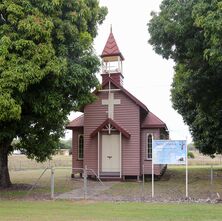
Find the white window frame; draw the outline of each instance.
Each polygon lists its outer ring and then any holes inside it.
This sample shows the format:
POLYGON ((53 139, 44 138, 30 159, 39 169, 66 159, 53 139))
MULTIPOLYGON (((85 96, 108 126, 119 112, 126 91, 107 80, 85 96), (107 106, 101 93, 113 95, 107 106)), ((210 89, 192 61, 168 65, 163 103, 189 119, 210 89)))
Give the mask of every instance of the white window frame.
MULTIPOLYGON (((152 156, 151 159, 149 156, 148 158, 149 150, 148 144, 149 145, 148 139, 150 135, 152 138, 152 142, 153 140, 153 133, 147 133, 146 140, 146 149, 145 154, 146 152, 146 159, 148 160, 152 160, 152 156)), ((151 146, 151 157, 153 153, 152 148, 152 143, 151 146)))
POLYGON ((83 160, 84 156, 84 135, 83 134, 79 134, 78 136, 78 160, 83 160), (80 153, 79 148, 80 150, 80 139, 81 135, 83 138, 83 154, 82 152, 83 156, 82 159, 80 156, 79 158, 80 153))

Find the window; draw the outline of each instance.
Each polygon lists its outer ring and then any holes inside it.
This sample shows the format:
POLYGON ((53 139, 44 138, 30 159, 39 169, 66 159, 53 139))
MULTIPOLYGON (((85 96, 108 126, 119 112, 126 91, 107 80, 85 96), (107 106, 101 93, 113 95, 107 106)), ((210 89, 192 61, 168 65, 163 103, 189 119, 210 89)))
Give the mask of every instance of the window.
POLYGON ((152 134, 149 134, 147 137, 147 159, 152 159, 152 134))
POLYGON ((83 159, 84 155, 84 139, 83 135, 79 135, 78 140, 78 159, 81 160, 83 159))

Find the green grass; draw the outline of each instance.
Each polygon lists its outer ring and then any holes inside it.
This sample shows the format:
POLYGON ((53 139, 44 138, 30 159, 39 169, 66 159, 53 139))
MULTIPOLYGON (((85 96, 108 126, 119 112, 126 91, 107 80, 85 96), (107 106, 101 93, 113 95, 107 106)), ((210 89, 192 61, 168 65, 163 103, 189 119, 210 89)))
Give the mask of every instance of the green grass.
MULTIPOLYGON (((52 165, 56 166, 55 173, 55 193, 63 193, 83 186, 83 182, 70 179, 71 171, 71 156, 60 156, 58 155, 53 157, 53 160, 44 164, 36 163, 35 161, 29 160, 24 156, 10 156, 9 163, 11 168, 10 173, 12 183, 19 184, 29 184, 22 188, 12 189, 0 191, 0 199, 20 199, 27 198, 27 192, 36 181, 46 166, 52 165), (58 167, 62 167, 63 165, 70 169, 58 169, 58 167)), ((189 165, 189 196, 195 199, 202 198, 200 199, 216 198, 218 192, 222 198, 222 185, 221 181, 222 175, 222 165, 214 165, 214 181, 212 186, 210 183, 210 166, 204 165, 189 165)), ((155 182, 155 196, 157 200, 177 200, 185 197, 185 166, 169 166, 166 172, 160 181, 155 182)), ((126 200, 142 200, 140 199, 150 200, 151 194, 151 180, 145 183, 144 189, 142 192, 142 183, 134 182, 122 182, 114 184, 111 188, 103 193, 111 198, 118 198, 118 196, 122 196, 126 200)), ((50 195, 50 171, 47 171, 37 184, 36 188, 28 195, 28 199, 49 199, 50 195)), ((195 154, 196 156, 195 161, 203 156, 195 154)), ((204 159, 208 159, 205 156, 204 159)))
POLYGON ((172 221, 176 220, 187 221, 210 221, 208 220, 217 221, 222 220, 222 205, 202 204, 168 204, 146 203, 106 203, 102 202, 98 203, 92 202, 84 202, 58 201, 52 202, 46 201, 42 202, 36 201, 32 202, 22 201, 2 201, 0 204, 0 220, 9 221, 24 221, 28 220, 37 221, 41 220, 42 221, 60 221, 64 220, 69 221, 77 220, 94 221, 111 220, 130 221, 134 220, 157 221, 172 221))
MULTIPOLYGON (((193 166, 189 168, 189 195, 191 198, 198 199, 216 198, 218 192, 222 198, 222 184, 221 180, 222 176, 222 167, 214 167, 214 176, 213 185, 211 185, 210 180, 210 167, 193 166)), ((167 170, 163 177, 159 181, 155 181, 155 198, 158 200, 171 200, 175 201, 185 197, 185 167, 180 166, 174 167, 170 166, 167 170)), ((146 200, 150 200, 151 194, 151 178, 149 181, 145 183, 143 193, 142 192, 142 183, 132 182, 123 182, 114 184, 106 193, 111 196, 116 196, 120 195, 130 199, 131 198, 138 198, 142 197, 146 200)))
MULTIPOLYGON (((21 185, 25 184, 24 188, 19 188, 0 191, 0 199, 21 199, 25 198, 32 199, 49 199, 50 195, 50 171, 47 171, 27 197, 28 191, 42 173, 43 169, 32 170, 12 171, 10 173, 13 183, 21 185)), ((189 167, 189 196, 195 199, 199 199, 216 198, 218 192, 222 198, 222 184, 221 180, 222 176, 222 167, 214 167, 214 178, 213 185, 210 184, 210 167, 194 166, 189 167)), ((178 200, 185 197, 185 166, 179 166, 177 167, 169 167, 169 168, 160 180, 155 182, 155 196, 157 200, 178 200)), ((110 189, 105 191, 104 194, 108 196, 112 199, 117 198, 121 196, 123 200, 150 200, 151 194, 151 182, 149 181, 145 183, 144 189, 142 192, 142 182, 116 182, 110 189)), ((83 187, 83 180, 74 180, 70 178, 71 169, 55 169, 55 194, 66 192, 78 188, 83 187)))
MULTIPOLYGON (((41 199, 46 198, 46 199, 50 197, 50 179, 51 173, 48 169, 37 183, 36 187, 28 194, 29 190, 31 189, 32 185, 36 183, 41 174, 44 170, 42 169, 37 169, 35 170, 34 170, 11 171, 10 174, 12 183, 17 185, 19 187, 13 187, 9 189, 3 190, 0 191, 0 198, 6 199, 10 199, 33 198, 37 198, 41 199)), ((80 182, 76 182, 72 179, 71 178, 71 169, 56 169, 55 172, 55 193, 63 193, 72 190, 76 188, 79 188, 82 183, 80 182)))

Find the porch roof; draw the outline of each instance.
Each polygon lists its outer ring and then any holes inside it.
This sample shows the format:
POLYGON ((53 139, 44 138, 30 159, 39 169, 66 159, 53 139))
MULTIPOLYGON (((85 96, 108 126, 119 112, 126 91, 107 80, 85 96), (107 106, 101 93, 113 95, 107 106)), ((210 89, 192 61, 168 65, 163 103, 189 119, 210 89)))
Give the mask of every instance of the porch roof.
POLYGON ((100 125, 91 133, 91 137, 93 137, 100 131, 108 124, 110 124, 117 130, 123 134, 126 138, 130 138, 131 135, 124 129, 111 119, 109 118, 108 118, 100 125))
POLYGON ((154 114, 151 112, 150 111, 144 120, 141 125, 141 128, 165 128, 167 131, 167 127, 165 123, 161 120, 154 114))
POLYGON ((69 123, 66 127, 66 129, 71 129, 80 127, 84 127, 84 114, 81 115, 69 123))

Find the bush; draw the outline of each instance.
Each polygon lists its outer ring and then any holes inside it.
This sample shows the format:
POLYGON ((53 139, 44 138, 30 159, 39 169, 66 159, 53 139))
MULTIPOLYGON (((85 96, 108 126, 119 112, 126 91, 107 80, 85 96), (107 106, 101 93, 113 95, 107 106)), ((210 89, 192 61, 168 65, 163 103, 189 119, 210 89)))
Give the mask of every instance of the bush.
POLYGON ((189 160, 190 159, 194 159, 195 157, 193 153, 194 152, 190 152, 189 150, 188 155, 189 160))

